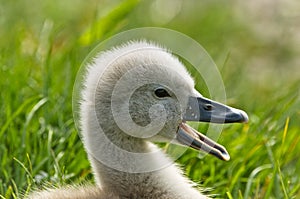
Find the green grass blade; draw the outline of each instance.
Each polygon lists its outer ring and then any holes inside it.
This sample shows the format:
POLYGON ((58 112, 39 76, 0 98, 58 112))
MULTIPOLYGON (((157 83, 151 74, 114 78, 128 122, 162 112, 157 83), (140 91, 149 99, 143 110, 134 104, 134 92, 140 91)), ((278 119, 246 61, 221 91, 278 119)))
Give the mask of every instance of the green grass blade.
POLYGON ((251 172, 250 177, 249 177, 246 185, 246 189, 244 193, 244 198, 248 199, 247 198, 249 197, 250 190, 254 180, 257 174, 258 175, 261 171, 272 168, 272 165, 270 164, 265 164, 267 165, 263 165, 259 167, 258 167, 251 172))
POLYGON ((31 98, 30 98, 24 101, 18 108, 6 121, 2 127, 0 131, 0 137, 2 137, 3 133, 6 131, 9 126, 13 121, 14 119, 24 112, 25 108, 39 97, 33 97, 31 98))
POLYGON ((107 15, 103 17, 99 20, 94 23, 89 29, 85 31, 81 37, 80 36, 79 42, 84 45, 89 45, 94 42, 103 38, 105 34, 109 33, 113 30, 126 19, 126 17, 140 1, 141 0, 126 0, 121 3, 113 9, 107 15))

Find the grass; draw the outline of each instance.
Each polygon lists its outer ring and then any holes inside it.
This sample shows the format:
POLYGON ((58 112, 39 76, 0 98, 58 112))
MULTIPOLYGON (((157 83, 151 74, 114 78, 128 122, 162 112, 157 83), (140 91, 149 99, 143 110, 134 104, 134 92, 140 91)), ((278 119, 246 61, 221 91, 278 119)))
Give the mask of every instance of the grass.
MULTIPOLYGON (((1 1, 0 8, 1 19, 0 24, 1 47, 0 52, 0 169, 0 198, 21 198, 23 194, 33 189, 42 187, 44 183, 57 184, 80 183, 86 181, 93 181, 90 167, 72 118, 72 89, 77 70, 87 54, 98 42, 119 31, 135 27, 158 25, 150 21, 149 7, 152 1, 125 1, 121 3, 100 1, 70 1, 46 1, 38 3, 31 1, 21 2, 1 1)), ((250 25, 245 23, 234 14, 229 3, 196 3, 189 11, 184 4, 180 13, 174 19, 160 26, 178 30, 191 36, 202 44, 206 48, 218 65, 227 90, 228 103, 246 110, 250 117, 250 123, 246 125, 225 125, 222 135, 218 141, 225 145, 231 155, 230 162, 223 162, 210 156, 200 159, 196 151, 189 150, 177 160, 192 180, 212 189, 208 194, 215 194, 217 198, 300 198, 300 165, 299 156, 300 147, 299 124, 300 120, 299 79, 294 68, 289 66, 291 59, 295 59, 297 50, 293 48, 289 40, 282 39, 280 44, 270 38, 268 40, 254 33, 250 25), (251 63, 259 64, 261 68, 254 67, 251 63), (262 62, 254 62, 258 56, 262 62)))

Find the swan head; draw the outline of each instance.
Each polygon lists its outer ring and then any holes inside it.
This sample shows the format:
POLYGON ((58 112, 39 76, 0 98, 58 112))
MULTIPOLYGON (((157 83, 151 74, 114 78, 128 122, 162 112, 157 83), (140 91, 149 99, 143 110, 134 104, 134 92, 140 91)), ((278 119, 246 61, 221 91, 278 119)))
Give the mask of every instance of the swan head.
POLYGON ((132 42, 102 53, 96 57, 88 69, 83 96, 83 101, 81 108, 83 113, 82 118, 88 118, 93 114, 96 116, 88 122, 82 122, 83 128, 93 128, 90 126, 95 126, 94 131, 99 128, 90 122, 99 124, 105 133, 117 140, 132 139, 142 141, 171 142, 191 147, 197 150, 203 150, 223 160, 229 160, 229 155, 225 148, 205 136, 188 125, 185 121, 211 122, 218 123, 247 122, 248 118, 246 113, 203 97, 199 92, 194 89, 194 81, 183 65, 178 59, 165 49, 153 44, 145 42, 132 42))

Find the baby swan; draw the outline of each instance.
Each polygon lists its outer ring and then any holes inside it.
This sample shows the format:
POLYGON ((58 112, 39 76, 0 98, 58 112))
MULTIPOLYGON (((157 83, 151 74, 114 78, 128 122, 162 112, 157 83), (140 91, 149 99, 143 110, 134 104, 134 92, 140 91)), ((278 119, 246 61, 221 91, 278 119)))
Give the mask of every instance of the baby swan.
POLYGON ((240 110, 229 107, 205 98, 194 89, 194 82, 181 62, 166 50, 156 45, 145 42, 129 42, 129 43, 99 54, 87 68, 81 93, 80 110, 80 126, 84 145, 91 163, 97 184, 95 187, 71 187, 51 189, 34 193, 28 197, 33 199, 42 198, 74 198, 83 199, 91 198, 166 199, 194 199, 207 198, 198 191, 194 186, 159 148, 150 142, 170 142, 188 146, 198 150, 202 150, 223 160, 229 160, 229 155, 224 147, 216 143, 187 125, 185 121, 196 121, 222 123, 247 122, 248 118, 246 113, 240 110))

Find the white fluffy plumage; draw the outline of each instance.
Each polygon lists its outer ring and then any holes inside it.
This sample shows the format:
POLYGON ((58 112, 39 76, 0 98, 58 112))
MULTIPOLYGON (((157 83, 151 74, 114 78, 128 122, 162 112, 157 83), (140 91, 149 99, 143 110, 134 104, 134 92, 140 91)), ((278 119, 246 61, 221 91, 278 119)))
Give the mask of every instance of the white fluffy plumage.
POLYGON ((155 145, 151 141, 173 141, 182 118, 181 114, 186 102, 186 96, 201 96, 194 88, 193 80, 179 60, 166 50, 156 45, 143 41, 141 42, 131 42, 124 45, 99 54, 88 67, 82 92, 82 99, 80 107, 80 126, 84 145, 89 157, 96 180, 96 186, 69 187, 45 190, 34 193, 28 197, 33 199, 42 198, 81 198, 125 198, 136 199, 140 198, 157 199, 191 199, 208 198, 194 188, 194 184, 183 175, 181 170, 155 145), (159 99, 152 93, 159 88, 165 88, 171 96, 167 99, 159 99), (137 158, 132 154, 147 154, 145 158, 137 158))

